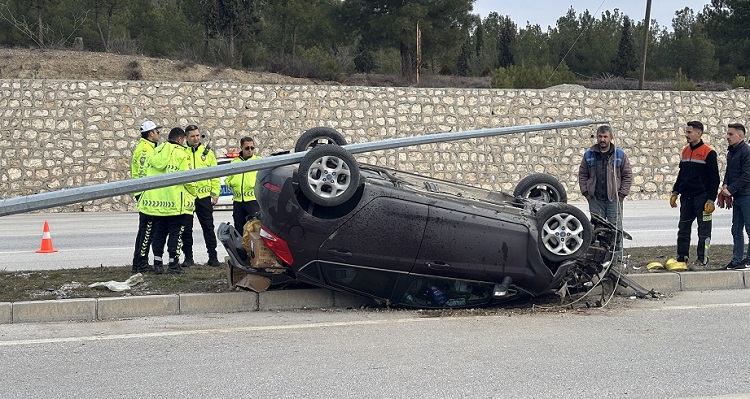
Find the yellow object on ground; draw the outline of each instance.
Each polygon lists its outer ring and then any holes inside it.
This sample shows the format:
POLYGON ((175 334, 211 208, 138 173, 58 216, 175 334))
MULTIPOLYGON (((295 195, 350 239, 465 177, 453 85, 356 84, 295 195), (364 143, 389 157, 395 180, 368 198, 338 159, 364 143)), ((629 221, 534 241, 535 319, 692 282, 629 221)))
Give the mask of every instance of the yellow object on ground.
POLYGON ((673 259, 671 259, 666 262, 665 266, 668 271, 684 271, 688 270, 688 268, 686 262, 680 262, 673 259))
POLYGON ((651 262, 645 267, 650 271, 654 272, 657 271, 661 271, 665 270, 665 266, 658 262, 651 262))

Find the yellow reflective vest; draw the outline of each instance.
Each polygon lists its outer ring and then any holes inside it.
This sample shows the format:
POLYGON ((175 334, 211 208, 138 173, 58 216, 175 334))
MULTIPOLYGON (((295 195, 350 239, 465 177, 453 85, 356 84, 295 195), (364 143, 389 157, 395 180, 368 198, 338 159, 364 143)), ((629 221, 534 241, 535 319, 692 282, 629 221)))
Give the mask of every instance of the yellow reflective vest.
MULTIPOLYGON (((214 152, 202 144, 200 144, 196 147, 186 147, 192 169, 214 166, 218 164, 214 152)), ((220 194, 221 184, 219 177, 195 182, 197 198, 205 198, 209 196, 218 198, 220 194)))
MULTIPOLYGON (((195 182, 182 184, 144 191, 138 201, 137 208, 142 213, 153 216, 174 216, 184 214, 192 214, 195 209, 195 182)), ((170 142, 165 142, 156 147, 146 161, 146 176, 151 176, 191 169, 188 153, 184 147, 178 144, 170 142)))
MULTIPOLYGON (((157 144, 144 138, 141 138, 134 150, 131 161, 131 178, 138 178, 146 176, 146 161, 148 157, 153 151, 157 144)), ((135 196, 142 194, 142 192, 135 192, 135 196)))
MULTIPOLYGON (((225 178, 225 184, 232 189, 233 195, 233 201, 238 202, 248 202, 256 200, 254 191, 257 172, 255 171, 251 171, 240 174, 232 175, 225 178)), ((242 158, 238 157, 231 161, 232 163, 246 161, 242 158)), ((261 157, 254 155, 246 160, 251 160, 260 159, 261 157)))

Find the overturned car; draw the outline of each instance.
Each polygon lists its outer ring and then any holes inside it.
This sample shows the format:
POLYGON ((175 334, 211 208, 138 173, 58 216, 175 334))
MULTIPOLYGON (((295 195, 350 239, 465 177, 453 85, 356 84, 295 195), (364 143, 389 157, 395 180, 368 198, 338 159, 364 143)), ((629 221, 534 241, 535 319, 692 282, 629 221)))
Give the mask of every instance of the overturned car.
POLYGON ((543 174, 531 175, 519 182, 512 194, 478 188, 373 165, 360 164, 341 145, 345 144, 343 137, 332 129, 315 127, 301 136, 294 152, 308 151, 298 165, 287 165, 259 171, 255 195, 260 205, 260 236, 279 261, 269 266, 250 266, 251 255, 243 248, 241 234, 232 225, 221 223, 217 235, 229 253, 229 265, 268 279, 271 285, 301 282, 367 297, 392 306, 419 308, 454 308, 487 306, 522 297, 535 297, 557 292, 580 293, 607 279, 629 286, 642 296, 648 292, 618 272, 613 265, 615 242, 628 235, 600 217, 588 218, 584 212, 568 204, 564 188, 554 177, 543 174))

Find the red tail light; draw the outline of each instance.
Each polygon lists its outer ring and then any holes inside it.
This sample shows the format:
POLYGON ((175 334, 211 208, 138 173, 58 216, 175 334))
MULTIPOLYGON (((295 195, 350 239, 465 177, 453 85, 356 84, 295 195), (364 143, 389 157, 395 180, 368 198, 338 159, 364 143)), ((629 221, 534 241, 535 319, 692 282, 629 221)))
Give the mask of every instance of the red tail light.
POLYGON ((276 193, 280 193, 281 192, 281 188, 277 186, 270 183, 271 182, 267 182, 262 186, 269 190, 276 193))
POLYGON ((289 248, 287 244, 284 240, 267 230, 265 226, 261 226, 260 233, 259 231, 261 237, 269 248, 285 263, 290 266, 293 262, 293 257, 289 248))

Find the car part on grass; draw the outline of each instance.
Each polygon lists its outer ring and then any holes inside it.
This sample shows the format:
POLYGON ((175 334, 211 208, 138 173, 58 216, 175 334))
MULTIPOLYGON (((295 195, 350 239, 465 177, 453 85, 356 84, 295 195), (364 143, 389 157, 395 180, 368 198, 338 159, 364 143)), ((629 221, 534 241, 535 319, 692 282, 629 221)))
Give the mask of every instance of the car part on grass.
POLYGON ((300 163, 298 170, 299 187, 304 194, 315 204, 328 207, 339 205, 349 200, 357 190, 360 182, 360 172, 358 164, 352 155, 342 147, 327 144, 317 146, 308 151, 300 163))
POLYGON ((333 144, 341 146, 348 144, 343 136, 343 135, 334 129, 329 127, 314 127, 304 132, 298 139, 295 145, 294 151, 295 153, 307 151, 319 145, 329 144, 333 144))
POLYGON ((513 195, 517 197, 536 200, 549 203, 554 202, 558 202, 567 203, 567 194, 565 189, 559 181, 549 174, 539 173, 527 176, 519 182, 514 190, 513 195))

